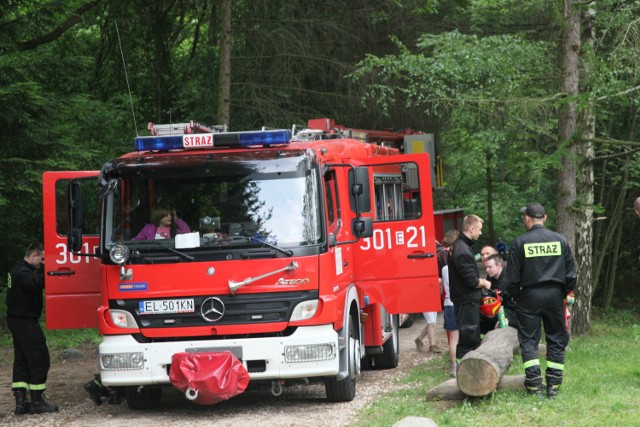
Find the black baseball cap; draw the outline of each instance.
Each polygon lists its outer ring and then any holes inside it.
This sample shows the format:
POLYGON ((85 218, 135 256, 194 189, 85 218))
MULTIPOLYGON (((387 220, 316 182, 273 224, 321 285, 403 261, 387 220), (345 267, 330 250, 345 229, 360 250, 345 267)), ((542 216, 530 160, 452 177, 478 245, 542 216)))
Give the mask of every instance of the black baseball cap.
POLYGON ((545 209, 541 204, 537 203, 533 203, 521 208, 521 212, 527 216, 531 218, 535 218, 540 219, 544 218, 546 214, 545 209))

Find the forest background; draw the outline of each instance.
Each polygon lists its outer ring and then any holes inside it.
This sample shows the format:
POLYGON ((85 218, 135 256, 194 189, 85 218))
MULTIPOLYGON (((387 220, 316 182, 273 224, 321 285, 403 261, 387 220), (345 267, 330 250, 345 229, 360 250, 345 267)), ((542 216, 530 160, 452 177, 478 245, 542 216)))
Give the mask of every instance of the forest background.
POLYGON ((44 170, 95 170, 111 158, 132 150, 133 136, 146 133, 146 124, 191 121, 209 124, 227 123, 233 131, 305 124, 309 118, 330 117, 345 126, 365 129, 410 128, 435 134, 438 154, 444 165, 444 187, 433 192, 436 209, 461 208, 486 220, 480 244, 494 244, 499 236, 509 242, 524 230, 519 207, 536 200, 547 207, 548 227, 567 234, 575 249, 579 270, 576 333, 588 332, 591 306, 634 308, 637 297, 640 222, 633 212, 633 200, 640 195, 638 107, 640 103, 640 2, 616 0, 581 1, 571 0, 288 0, 131 0, 7 0, 0 4, 0 225, 5 248, 0 253, 0 287, 30 241, 43 239, 41 181, 44 170))

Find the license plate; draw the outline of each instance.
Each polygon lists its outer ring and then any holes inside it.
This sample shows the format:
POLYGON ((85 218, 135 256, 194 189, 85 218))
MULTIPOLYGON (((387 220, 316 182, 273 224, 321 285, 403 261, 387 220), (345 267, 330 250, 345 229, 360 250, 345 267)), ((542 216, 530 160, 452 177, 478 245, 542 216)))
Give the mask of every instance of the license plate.
POLYGON ((141 315, 165 314, 184 313, 190 313, 194 312, 194 299, 172 299, 170 300, 162 300, 140 301, 139 304, 139 311, 141 315))

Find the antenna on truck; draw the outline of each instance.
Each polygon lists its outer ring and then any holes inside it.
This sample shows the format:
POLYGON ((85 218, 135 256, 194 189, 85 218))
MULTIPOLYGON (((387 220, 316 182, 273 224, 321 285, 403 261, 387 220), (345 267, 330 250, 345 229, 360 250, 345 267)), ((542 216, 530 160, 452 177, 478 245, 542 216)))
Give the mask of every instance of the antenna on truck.
POLYGON ((136 135, 139 136, 136 119, 135 115, 130 86, 128 78, 127 69, 122 47, 121 40, 117 23, 115 20, 115 25, 121 54, 124 71, 125 77, 126 82, 129 95, 131 108, 136 135))

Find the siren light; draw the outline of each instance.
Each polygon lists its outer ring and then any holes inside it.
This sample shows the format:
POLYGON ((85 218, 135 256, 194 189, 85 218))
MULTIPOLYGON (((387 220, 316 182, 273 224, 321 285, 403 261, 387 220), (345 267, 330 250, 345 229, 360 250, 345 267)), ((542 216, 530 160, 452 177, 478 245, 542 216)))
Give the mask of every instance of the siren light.
POLYGON ((207 149, 229 147, 243 147, 260 146, 283 145, 289 144, 291 137, 291 131, 286 129, 281 129, 277 130, 253 131, 189 134, 179 135, 149 136, 137 137, 134 140, 134 146, 136 151, 164 151, 182 149, 207 149))

